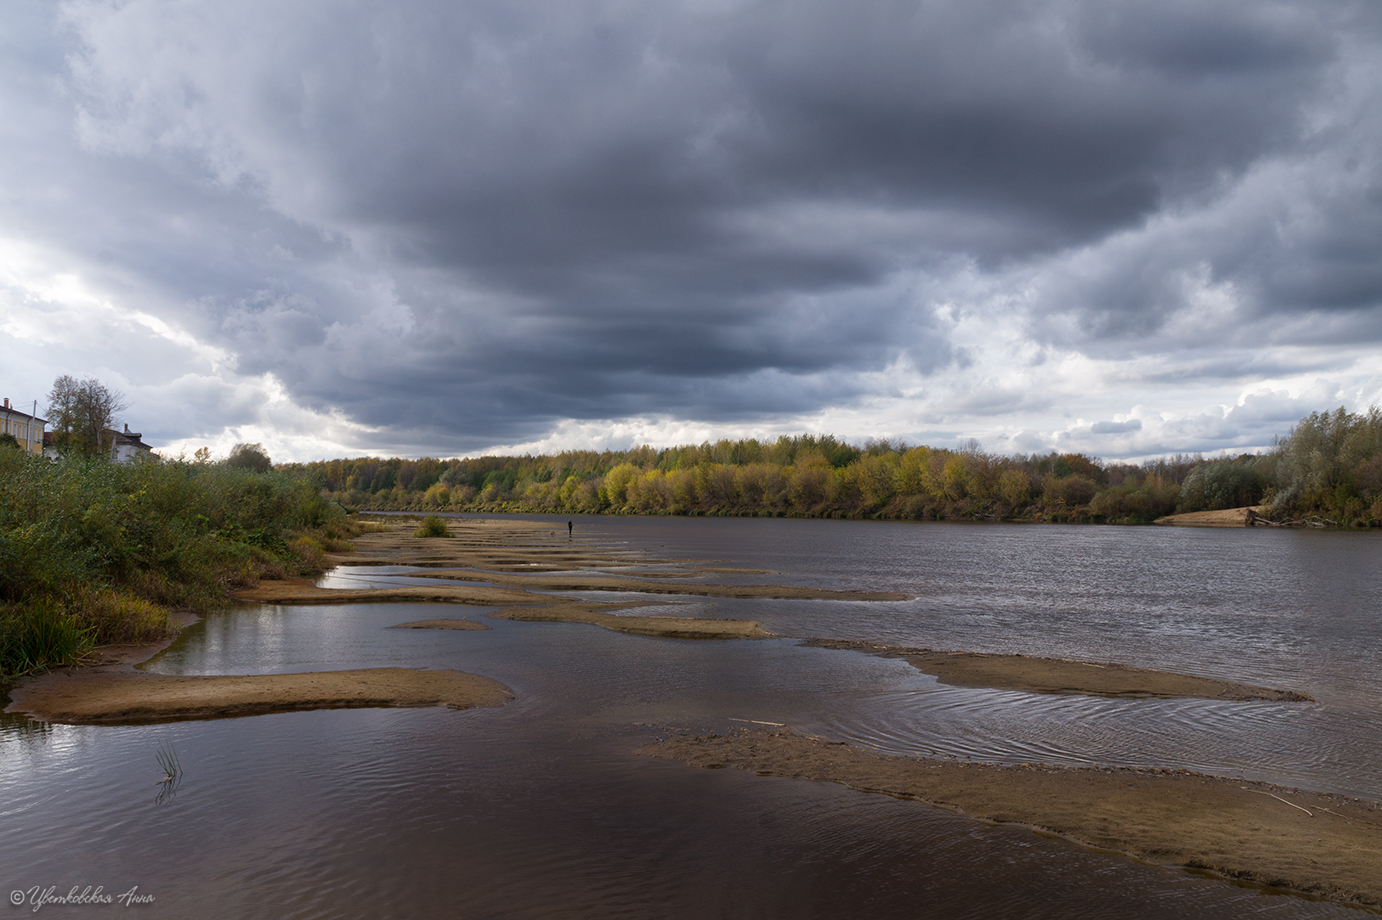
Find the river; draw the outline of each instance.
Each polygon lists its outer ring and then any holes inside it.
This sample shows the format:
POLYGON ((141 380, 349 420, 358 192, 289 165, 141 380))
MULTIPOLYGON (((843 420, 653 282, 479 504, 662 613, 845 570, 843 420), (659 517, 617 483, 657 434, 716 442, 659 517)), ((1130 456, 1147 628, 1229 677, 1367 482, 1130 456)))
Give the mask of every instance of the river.
MULTIPOLYGON (((9 890, 94 888, 155 898, 132 908, 150 917, 1354 917, 1355 909, 1140 863, 1014 827, 993 827, 927 806, 818 783, 692 768, 635 754, 640 745, 678 730, 727 732, 757 720, 893 753, 987 761, 1179 767, 1382 800, 1382 534, 1332 532, 602 517, 574 519, 577 545, 775 573, 707 578, 907 592, 913 599, 894 603, 701 599, 652 613, 758 619, 782 640, 699 642, 622 635, 586 625, 485 620, 491 631, 386 630, 397 622, 481 612, 418 604, 243 608, 210 615, 148 667, 163 674, 265 673, 389 666, 456 668, 489 676, 514 689, 518 699, 499 710, 340 710, 143 726, 67 726, 0 719, 0 885, 9 890), (1110 661, 1303 691, 1310 703, 1106 699, 947 687, 902 661, 798 645, 799 637, 850 638, 890 644, 1110 661), (158 750, 175 750, 184 771, 176 790, 159 785, 158 750)), ((390 569, 337 569, 323 583, 345 588, 400 578, 390 569)), ((94 916, 122 907, 45 905, 42 916, 94 916)))

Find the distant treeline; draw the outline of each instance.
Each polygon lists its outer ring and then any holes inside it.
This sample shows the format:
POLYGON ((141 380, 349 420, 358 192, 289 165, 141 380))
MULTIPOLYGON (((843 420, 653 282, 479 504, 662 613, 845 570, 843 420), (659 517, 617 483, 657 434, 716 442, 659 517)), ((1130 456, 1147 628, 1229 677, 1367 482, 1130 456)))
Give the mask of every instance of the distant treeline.
POLYGON ((774 441, 730 440, 658 450, 647 446, 627 451, 567 451, 555 455, 437 460, 357 458, 278 466, 306 475, 328 497, 352 509, 371 510, 842 517, 859 518, 1139 523, 1174 513, 1267 504, 1269 518, 1362 526, 1382 524, 1382 414, 1375 406, 1364 413, 1315 413, 1302 420, 1267 453, 1214 458, 1184 454, 1134 464, 1102 461, 1077 452, 1003 456, 983 452, 977 444, 960 450, 909 445, 882 439, 854 446, 830 436, 781 437, 774 441))

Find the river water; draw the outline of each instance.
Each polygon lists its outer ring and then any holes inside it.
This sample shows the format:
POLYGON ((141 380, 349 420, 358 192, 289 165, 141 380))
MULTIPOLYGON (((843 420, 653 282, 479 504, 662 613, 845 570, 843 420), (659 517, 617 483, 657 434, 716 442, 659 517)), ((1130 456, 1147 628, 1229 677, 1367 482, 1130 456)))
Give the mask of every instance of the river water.
MULTIPOLYGON (((639 745, 677 730, 726 732, 758 720, 894 753, 993 761, 1182 767, 1382 800, 1382 534, 1361 533, 716 519, 576 518, 576 545, 708 564, 771 569, 773 576, 711 575, 705 579, 904 591, 913 599, 894 603, 696 599, 651 613, 755 619, 785 638, 756 642, 693 642, 622 635, 586 625, 486 620, 491 631, 387 630, 398 622, 484 612, 407 604, 239 609, 211 615, 148 667, 165 674, 267 673, 386 666, 455 668, 497 678, 518 696, 499 710, 341 710, 144 726, 96 727, 0 720, 0 894, 50 886, 154 896, 128 909, 159 917, 1193 917, 1355 917, 1359 910, 1143 864, 1016 828, 987 826, 937 809, 826 784, 698 769, 636 755, 639 745), (1114 700, 947 687, 901 661, 797 645, 800 637, 838 637, 892 644, 1112 661, 1305 691, 1310 703, 1114 700), (159 786, 158 750, 172 748, 184 770, 176 790, 159 786)), ((404 578, 396 568, 336 570, 324 583, 345 587, 404 578)), ((41 916, 97 916, 125 908, 114 905, 43 906, 41 916)))

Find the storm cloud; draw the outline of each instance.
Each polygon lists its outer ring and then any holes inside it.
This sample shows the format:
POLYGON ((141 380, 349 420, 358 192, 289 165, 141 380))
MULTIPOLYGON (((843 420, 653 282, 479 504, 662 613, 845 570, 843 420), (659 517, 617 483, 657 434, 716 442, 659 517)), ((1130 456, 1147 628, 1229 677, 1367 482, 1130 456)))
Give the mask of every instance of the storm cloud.
POLYGON ((1260 447, 1308 410, 1382 402, 1382 162, 1382 17, 1365 2, 779 2, 299 2, 128 2, 20 3, 5 28, 0 234, 8 268, 0 284, 0 338, 23 356, 0 377, 18 400, 41 395, 58 373, 102 373, 128 394, 132 424, 171 449, 262 439, 283 459, 344 452, 461 453, 500 447, 548 448, 818 430, 850 437, 979 438, 992 450, 1083 449, 1111 456, 1260 447))

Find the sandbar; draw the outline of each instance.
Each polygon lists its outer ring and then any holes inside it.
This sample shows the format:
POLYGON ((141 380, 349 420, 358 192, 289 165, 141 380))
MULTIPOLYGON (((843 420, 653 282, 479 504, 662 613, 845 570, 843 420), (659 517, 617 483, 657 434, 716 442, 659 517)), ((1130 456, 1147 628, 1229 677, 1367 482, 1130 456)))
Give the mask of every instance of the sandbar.
POLYGON ((499 682, 481 676, 454 671, 383 668, 268 675, 202 676, 181 677, 130 672, 104 672, 91 668, 50 673, 24 683, 11 691, 12 702, 5 712, 22 712, 38 720, 79 724, 134 724, 245 716, 294 711, 341 708, 444 706, 455 709, 500 706, 514 698, 512 692, 499 682))
POLYGON ((729 736, 678 736, 645 746, 640 753, 708 768, 731 767, 763 775, 835 782, 857 790, 910 799, 953 810, 987 822, 1023 825, 1094 847, 1124 853, 1146 861, 1209 871, 1228 877, 1354 903, 1382 907, 1382 806, 1374 802, 1180 770, 1152 770, 1121 768, 1067 768, 1037 765, 1005 766, 892 756, 783 731, 746 730, 729 736))
POLYGON ((1308 696, 1295 691, 1274 689, 1160 670, 1144 669, 1113 663, 1100 663, 1009 654, 995 654, 886 646, 848 640, 809 639, 800 644, 806 646, 859 651, 887 658, 902 658, 921 671, 936 676, 942 684, 961 687, 1000 689, 1059 695, 1073 694, 1118 698, 1190 698, 1243 701, 1266 700, 1296 702, 1311 700, 1308 696))
POLYGON ((491 630, 489 626, 479 622, 466 619, 431 619, 398 624, 387 628, 394 629, 424 629, 447 630, 491 630))
POLYGON ((604 605, 564 602, 537 607, 521 607, 501 609, 488 614, 496 618, 522 621, 573 622, 595 625, 615 631, 637 635, 664 638, 714 640, 775 638, 775 634, 765 631, 757 621, 651 616, 615 615, 608 610, 644 605, 604 605))
MULTIPOLYGON (((646 601, 617 604, 586 603, 540 591, 602 591, 681 596, 801 599, 901 600, 909 595, 889 592, 840 591, 789 586, 667 583, 673 579, 712 572, 709 568, 677 572, 649 572, 644 579, 566 571, 573 566, 669 565, 669 560, 650 559, 624 549, 608 554, 573 546, 565 537, 557 538, 545 528, 516 522, 482 523, 465 520, 451 522, 451 538, 418 538, 409 523, 398 523, 359 537, 354 552, 330 556, 338 564, 376 563, 407 564, 424 568, 409 575, 463 583, 359 589, 324 589, 304 579, 268 581, 236 593, 238 600, 285 605, 414 602, 458 603, 498 608, 488 616, 511 620, 584 623, 634 635, 684 639, 760 639, 776 637, 755 621, 659 616, 618 615, 612 611, 649 605, 646 601)), ((400 624, 400 628, 484 628, 479 626, 443 625, 457 622, 442 620, 400 624)), ((720 568, 724 574, 761 574, 760 570, 720 568)))
POLYGON ((261 603, 287 605, 304 605, 366 603, 402 603, 435 602, 487 606, 544 601, 544 597, 524 591, 501 587, 450 585, 426 586, 403 586, 387 588, 341 589, 322 588, 300 580, 263 580, 256 586, 235 592, 236 599, 261 603))
MULTIPOLYGON (((82 666, 62 668, 24 679, 8 690, 11 701, 4 712, 25 714, 36 720, 81 724, 135 724, 258 715, 270 713, 333 708, 445 706, 455 709, 501 706, 515 697, 510 689, 489 678, 457 671, 386 668, 266 675, 196 676, 184 677, 147 673, 135 667, 173 644, 173 636, 155 642, 103 645, 82 666)), ((196 616, 178 615, 180 627, 196 621, 196 616)))
POLYGON ((668 583, 599 574, 521 575, 460 570, 442 570, 409 573, 414 577, 467 581, 480 581, 509 586, 523 586, 552 591, 601 591, 712 597, 802 600, 896 601, 911 599, 912 595, 896 592, 827 589, 785 585, 740 585, 668 583))

